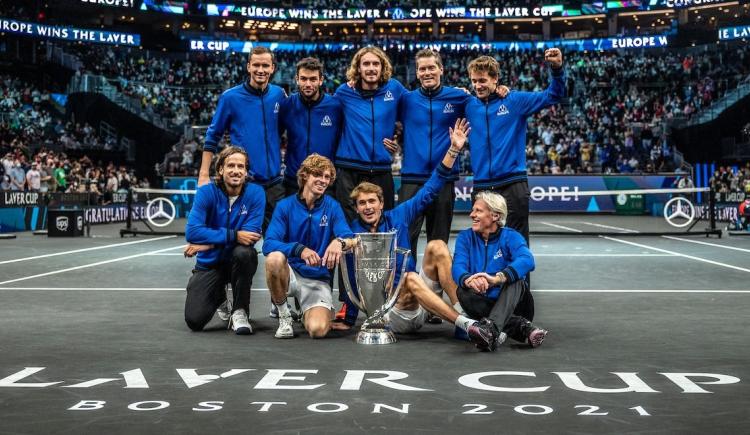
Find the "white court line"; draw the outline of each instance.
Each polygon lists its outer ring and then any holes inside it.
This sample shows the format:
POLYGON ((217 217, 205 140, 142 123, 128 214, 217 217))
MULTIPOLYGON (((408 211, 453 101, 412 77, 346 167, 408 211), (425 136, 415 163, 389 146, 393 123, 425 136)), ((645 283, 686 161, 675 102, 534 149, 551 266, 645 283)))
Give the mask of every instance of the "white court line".
POLYGON ((0 285, 32 279, 66 272, 76 270, 87 268, 124 260, 145 256, 150 254, 162 252, 185 247, 183 243, 182 245, 162 249, 154 251, 122 257, 102 261, 53 271, 24 277, 0 282, 0 285))
POLYGON ((77 253, 123 246, 167 239, 177 237, 173 235, 165 236, 148 239, 144 239, 140 240, 93 247, 48 254, 3 261, 0 261, 0 265, 12 263, 32 260, 57 256, 77 253))
POLYGON ((714 265, 727 268, 750 273, 750 269, 740 267, 703 258, 680 253, 650 246, 633 242, 627 241, 605 236, 603 236, 604 239, 621 243, 639 247, 656 251, 671 254, 690 259, 714 265))
MULTIPOLYGON (((533 289, 533 293, 580 293, 603 294, 626 294, 649 293, 669 293, 702 294, 718 293, 727 294, 750 294, 750 290, 701 289, 688 289, 684 290, 674 289, 666 289, 662 290, 654 289, 605 289, 601 290, 591 289, 533 289)), ((109 288, 87 287, 0 287, 0 291, 101 291, 105 292, 114 291, 152 291, 156 292, 185 291, 184 287, 173 288, 165 287, 113 287, 109 288)), ((268 292, 268 288, 253 288, 252 292, 268 292)))
POLYGON ((664 238, 680 241, 705 245, 720 248, 750 253, 750 249, 740 248, 731 246, 727 246, 706 242, 695 240, 686 239, 672 236, 661 236, 664 238))
POLYGON ((589 222, 580 222, 584 224, 602 228, 616 230, 625 232, 630 233, 639 233, 639 231, 620 227, 606 225, 593 223, 589 222))
POLYGON ((605 257, 603 258, 610 257, 672 257, 677 256, 670 254, 616 254, 612 253, 608 254, 571 254, 559 253, 555 254, 551 253, 549 254, 533 254, 534 257, 605 257))
POLYGON ((547 222, 541 222, 542 224, 557 228, 562 229, 573 232, 579 233, 583 233, 583 231, 581 230, 576 229, 560 225, 547 222))
POLYGON ((149 253, 151 254, 147 254, 147 256, 184 256, 184 254, 182 253, 149 253))

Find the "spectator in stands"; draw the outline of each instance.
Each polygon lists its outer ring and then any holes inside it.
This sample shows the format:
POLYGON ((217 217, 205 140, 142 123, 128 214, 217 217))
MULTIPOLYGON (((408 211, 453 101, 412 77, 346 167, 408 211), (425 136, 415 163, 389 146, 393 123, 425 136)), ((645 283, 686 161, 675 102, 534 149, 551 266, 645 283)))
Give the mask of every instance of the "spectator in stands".
POLYGON ((25 177, 26 179, 26 184, 29 191, 36 192, 40 191, 41 187, 41 174, 39 171, 37 162, 33 162, 30 168, 27 172, 25 177))
POLYGON ((20 160, 16 159, 9 173, 11 181, 11 190, 17 191, 21 191, 25 190, 26 179, 25 178, 25 172, 22 166, 20 160))

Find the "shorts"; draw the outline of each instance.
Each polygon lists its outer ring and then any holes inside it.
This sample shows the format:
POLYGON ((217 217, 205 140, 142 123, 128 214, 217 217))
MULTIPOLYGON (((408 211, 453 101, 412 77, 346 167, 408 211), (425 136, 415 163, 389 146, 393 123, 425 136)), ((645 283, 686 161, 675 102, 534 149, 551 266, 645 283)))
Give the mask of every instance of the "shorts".
MULTIPOLYGON (((395 333, 414 333, 423 327, 430 313, 420 306, 415 310, 403 310, 394 306, 386 315, 386 320, 389 322, 391 330, 395 333)), ((440 296, 442 293, 442 289, 439 284, 427 277, 422 270, 419 275, 425 284, 434 292, 440 296)))
POLYGON ((333 311, 332 289, 330 285, 326 282, 314 279, 306 278, 299 275, 290 266, 289 285, 287 295, 296 298, 299 302, 303 313, 314 307, 324 307, 333 311))
POLYGON ((401 334, 417 332, 425 323, 429 314, 425 309, 420 306, 415 310, 401 310, 394 306, 386 315, 385 318, 389 324, 392 332, 401 334))

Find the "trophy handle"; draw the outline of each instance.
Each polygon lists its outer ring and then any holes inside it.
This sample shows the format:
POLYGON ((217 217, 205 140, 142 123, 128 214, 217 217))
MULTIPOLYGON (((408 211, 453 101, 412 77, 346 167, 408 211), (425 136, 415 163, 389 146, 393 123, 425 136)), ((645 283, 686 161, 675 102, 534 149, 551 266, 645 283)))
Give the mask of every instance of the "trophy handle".
POLYGON ((411 251, 408 249, 399 248, 395 248, 397 254, 399 253, 403 255, 403 260, 399 277, 399 282, 396 289, 393 293, 390 298, 382 308, 382 312, 386 313, 392 309, 396 302, 400 293, 402 287, 405 280, 405 272, 408 265, 408 260, 410 256, 411 251))
POLYGON ((347 294, 349 298, 357 307, 359 309, 363 311, 365 310, 362 303, 358 297, 354 293, 350 281, 348 268, 347 263, 347 257, 352 256, 353 258, 353 253, 343 253, 345 254, 341 257, 339 265, 342 276, 342 280, 347 294))

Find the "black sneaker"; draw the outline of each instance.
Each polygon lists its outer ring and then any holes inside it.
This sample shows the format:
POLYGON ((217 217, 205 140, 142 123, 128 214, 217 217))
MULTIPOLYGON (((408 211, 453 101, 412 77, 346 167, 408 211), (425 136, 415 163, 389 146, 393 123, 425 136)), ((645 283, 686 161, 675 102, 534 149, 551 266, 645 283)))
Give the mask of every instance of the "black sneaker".
POLYGON ((476 322, 469 327, 467 331, 470 339, 480 350, 487 351, 495 351, 497 345, 498 333, 493 322, 487 318, 483 318, 480 322, 476 322))
POLYGON ((534 328, 528 336, 527 341, 530 346, 534 348, 541 346, 548 333, 548 331, 544 329, 538 328, 534 328))

